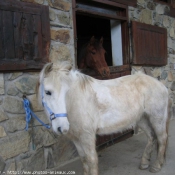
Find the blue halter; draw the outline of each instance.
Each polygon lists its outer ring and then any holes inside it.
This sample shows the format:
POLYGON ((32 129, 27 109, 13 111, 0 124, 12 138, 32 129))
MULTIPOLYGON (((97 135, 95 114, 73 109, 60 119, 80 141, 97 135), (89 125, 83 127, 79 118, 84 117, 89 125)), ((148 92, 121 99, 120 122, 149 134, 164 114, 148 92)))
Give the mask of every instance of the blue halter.
POLYGON ((43 100, 44 96, 44 88, 42 84, 42 104, 44 108, 45 106, 45 108, 49 114, 50 115, 50 119, 51 121, 57 118, 58 117, 67 117, 67 113, 60 113, 56 114, 52 112, 52 111, 43 100))

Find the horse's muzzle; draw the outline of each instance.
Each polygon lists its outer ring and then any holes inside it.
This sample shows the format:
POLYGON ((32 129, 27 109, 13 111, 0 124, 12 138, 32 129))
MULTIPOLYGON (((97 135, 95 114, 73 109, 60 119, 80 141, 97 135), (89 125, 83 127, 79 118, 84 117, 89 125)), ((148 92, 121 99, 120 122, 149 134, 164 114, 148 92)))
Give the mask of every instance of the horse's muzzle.
POLYGON ((67 129, 63 129, 63 131, 61 127, 57 127, 59 128, 57 129, 59 133, 63 134, 67 134, 68 132, 68 130, 67 129))
POLYGON ((110 76, 110 72, 109 68, 103 68, 99 70, 100 75, 103 77, 109 77, 110 76))

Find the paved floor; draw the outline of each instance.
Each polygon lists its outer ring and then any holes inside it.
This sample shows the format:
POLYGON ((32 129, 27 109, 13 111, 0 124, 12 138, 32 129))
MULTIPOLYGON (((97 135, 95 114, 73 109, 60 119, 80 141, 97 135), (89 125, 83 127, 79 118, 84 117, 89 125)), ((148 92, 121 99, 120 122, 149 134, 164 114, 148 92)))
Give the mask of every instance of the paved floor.
MULTIPOLYGON (((146 137, 143 132, 142 134, 135 135, 132 137, 126 140, 108 148, 104 149, 103 151, 99 152, 99 175, 150 175, 154 173, 149 173, 149 169, 145 170, 142 170, 138 169, 139 164, 141 157, 143 151, 146 143, 146 137)), ((160 175, 175 175, 175 120, 171 120, 170 122, 169 135, 169 143, 167 151, 166 161, 161 171, 162 172, 159 172, 154 174, 160 175)), ((83 175, 82 165, 79 159, 67 165, 60 168, 59 170, 66 171, 73 171, 78 175, 83 175)), ((153 154, 152 159, 156 158, 153 154)))

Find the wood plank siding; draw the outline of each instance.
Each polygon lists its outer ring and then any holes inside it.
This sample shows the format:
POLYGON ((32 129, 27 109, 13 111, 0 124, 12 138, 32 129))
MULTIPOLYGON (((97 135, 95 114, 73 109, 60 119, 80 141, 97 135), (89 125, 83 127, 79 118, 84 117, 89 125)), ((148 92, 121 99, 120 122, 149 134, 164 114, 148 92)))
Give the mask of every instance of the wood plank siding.
POLYGON ((137 4, 137 0, 109 0, 112 1, 123 4, 130 6, 136 6, 137 4))

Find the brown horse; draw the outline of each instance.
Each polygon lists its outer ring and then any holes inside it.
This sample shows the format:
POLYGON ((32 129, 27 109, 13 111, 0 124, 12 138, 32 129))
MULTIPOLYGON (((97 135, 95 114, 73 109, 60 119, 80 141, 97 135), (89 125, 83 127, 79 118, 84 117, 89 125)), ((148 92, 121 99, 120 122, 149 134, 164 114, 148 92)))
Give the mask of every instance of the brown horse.
POLYGON ((103 77, 109 77, 110 73, 110 71, 105 59, 105 54, 106 52, 104 48, 103 47, 103 38, 102 38, 99 40, 95 39, 94 36, 93 36, 88 43, 88 44, 85 45, 80 52, 79 59, 80 60, 80 64, 78 65, 79 69, 90 68, 96 71, 103 77))

